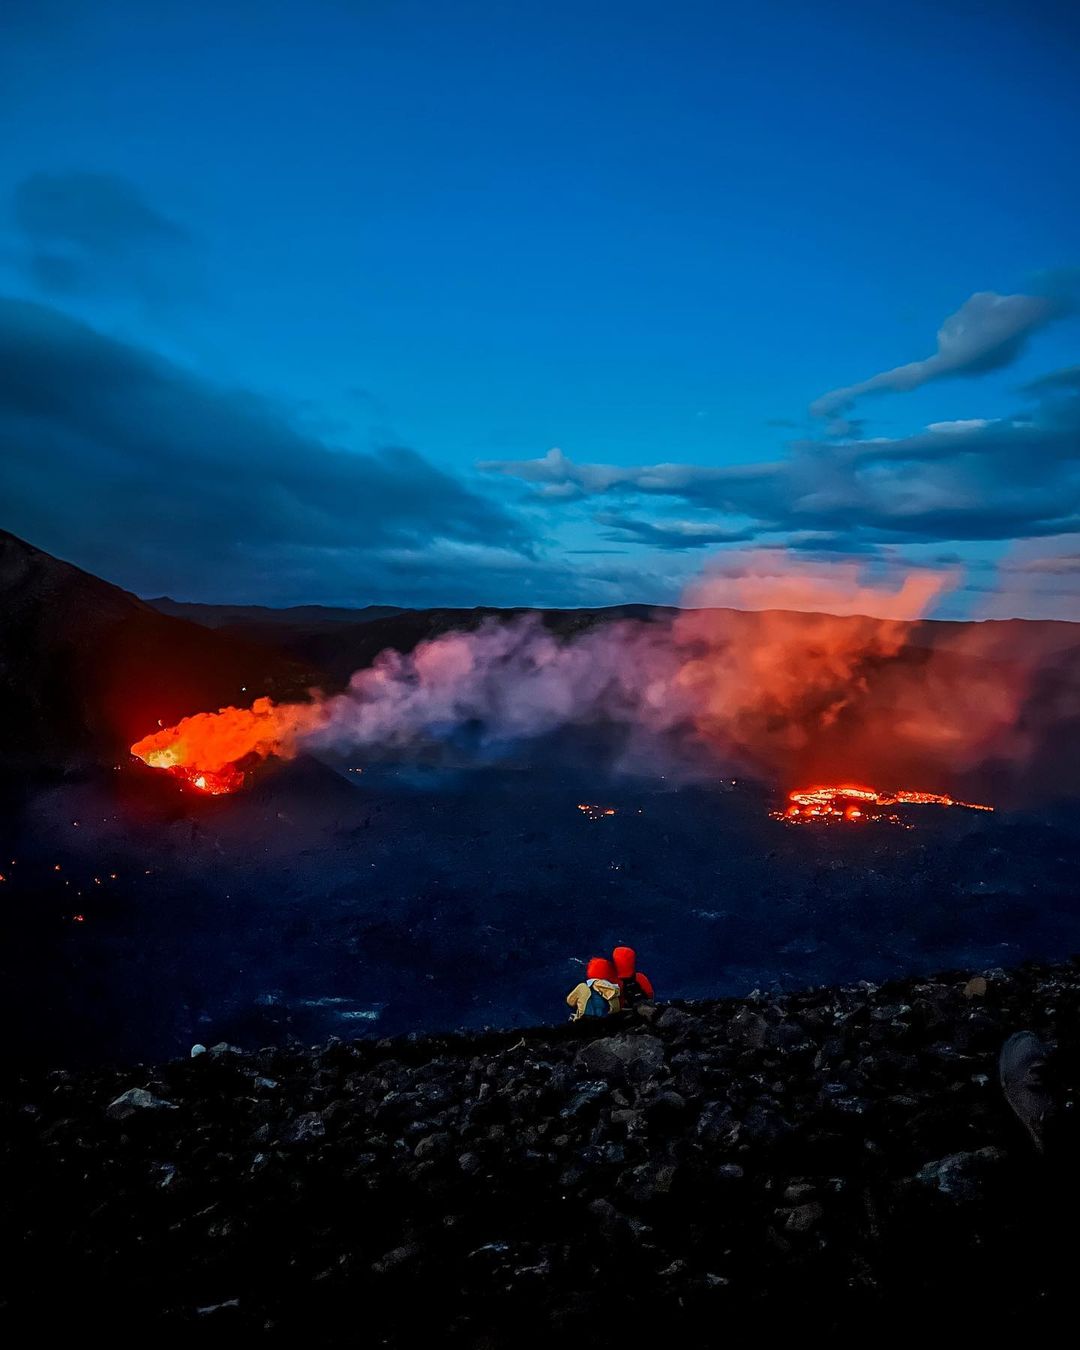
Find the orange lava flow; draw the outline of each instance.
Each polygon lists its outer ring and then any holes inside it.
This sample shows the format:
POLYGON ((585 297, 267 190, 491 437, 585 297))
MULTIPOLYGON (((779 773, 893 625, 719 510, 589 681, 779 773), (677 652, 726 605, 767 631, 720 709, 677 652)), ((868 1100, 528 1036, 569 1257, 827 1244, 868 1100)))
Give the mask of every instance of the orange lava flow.
POLYGON ((255 700, 250 708, 226 707, 215 713, 201 713, 182 719, 177 725, 151 733, 131 746, 131 753, 151 767, 167 772, 207 795, 221 795, 237 791, 245 782, 245 772, 238 765, 273 755, 288 759, 295 753, 299 735, 317 725, 320 715, 317 705, 299 704, 276 705, 266 697, 255 700))
POLYGON ((934 805, 946 807, 961 807, 969 810, 994 811, 992 806, 961 801, 948 795, 915 790, 900 790, 885 792, 859 785, 847 784, 835 786, 819 786, 791 791, 788 795, 789 805, 785 811, 774 814, 793 822, 816 819, 858 821, 867 818, 891 818, 884 814, 892 807, 910 805, 934 805))

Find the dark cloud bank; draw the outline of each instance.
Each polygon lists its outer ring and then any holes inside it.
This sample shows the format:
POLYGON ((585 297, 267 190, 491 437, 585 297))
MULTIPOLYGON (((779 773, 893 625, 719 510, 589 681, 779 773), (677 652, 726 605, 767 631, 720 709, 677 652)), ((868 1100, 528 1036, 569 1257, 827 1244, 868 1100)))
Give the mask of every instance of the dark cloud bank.
POLYGON ((943 377, 974 375, 1009 365, 1035 330, 1073 311, 1067 276, 1057 276, 1043 296, 975 294, 941 326, 936 354, 823 395, 810 410, 829 421, 827 438, 795 440, 781 459, 723 467, 668 462, 636 466, 579 463, 555 448, 539 459, 486 462, 481 468, 528 483, 536 497, 554 503, 590 498, 648 501, 696 509, 696 520, 643 520, 609 509, 596 517, 614 539, 647 542, 661 548, 683 549, 748 540, 779 540, 799 548, 842 548, 853 551, 880 545, 968 541, 1009 541, 1071 534, 1080 529, 1080 381, 1075 366, 1031 383, 1022 391, 1028 403, 1009 418, 939 421, 906 438, 865 437, 858 422, 837 418, 863 396, 888 390, 902 392, 943 377))
POLYGON ((188 229, 149 205, 132 182, 118 175, 85 171, 31 173, 16 186, 12 201, 12 215, 18 239, 18 262, 35 287, 46 295, 63 297, 87 294, 133 294, 145 304, 156 307, 175 302, 194 288, 196 240, 188 229))
POLYGON ((132 345, 113 340, 45 305, 0 299, 0 489, 7 526, 40 544, 143 593, 170 593, 191 598, 285 601, 336 597, 343 601, 422 593, 426 601, 464 600, 462 578, 526 566, 532 551, 529 533, 518 518, 405 447, 364 454, 335 448, 294 429, 277 406, 244 391, 221 389, 132 345))

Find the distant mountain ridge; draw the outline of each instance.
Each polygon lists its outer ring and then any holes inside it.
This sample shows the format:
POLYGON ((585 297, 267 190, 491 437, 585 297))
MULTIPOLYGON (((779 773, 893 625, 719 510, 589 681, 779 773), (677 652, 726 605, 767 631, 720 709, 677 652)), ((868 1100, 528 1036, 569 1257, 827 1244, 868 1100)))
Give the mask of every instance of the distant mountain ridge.
POLYGON ((404 612, 404 607, 385 605, 371 605, 353 608, 313 605, 278 607, 257 605, 221 604, 176 601, 168 597, 147 598, 145 603, 162 613, 196 622, 210 628, 219 628, 238 623, 291 625, 300 624, 327 624, 363 622, 404 612))
MULTIPOLYGON (((473 631, 485 622, 507 623, 528 615, 537 615, 549 631, 566 639, 605 623, 621 621, 664 622, 696 611, 667 606, 631 603, 591 608, 544 609, 493 606, 416 608, 373 605, 350 609, 341 607, 299 606, 278 609, 255 605, 204 605, 159 598, 145 602, 162 612, 184 618, 236 638, 270 646, 322 672, 332 686, 343 687, 354 672, 368 665, 381 651, 390 648, 403 652, 453 631, 473 631)), ((953 643, 963 634, 972 655, 1040 662, 1080 650, 1080 622, 1010 618, 975 621, 925 619, 913 621, 905 635, 905 646, 922 650, 953 643)), ((779 610, 756 611, 719 608, 713 610, 729 628, 733 640, 753 641, 757 627, 769 616, 795 612, 779 610)), ((796 618, 812 625, 818 615, 804 613, 796 618)))

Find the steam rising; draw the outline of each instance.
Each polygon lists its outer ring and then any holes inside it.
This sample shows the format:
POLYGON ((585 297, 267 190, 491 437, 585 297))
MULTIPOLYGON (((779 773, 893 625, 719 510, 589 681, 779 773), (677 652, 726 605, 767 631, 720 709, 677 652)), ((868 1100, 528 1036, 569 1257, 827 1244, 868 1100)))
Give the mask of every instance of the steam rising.
POLYGON ((985 659, 977 629, 931 646, 911 641, 917 619, 955 578, 920 568, 890 587, 867 583, 853 564, 834 567, 795 565, 775 554, 749 554, 702 579, 687 598, 699 607, 665 620, 604 623, 567 640, 548 631, 538 616, 446 634, 403 654, 389 649, 353 677, 346 692, 290 706, 259 699, 252 707, 196 716, 136 744, 134 754, 192 780, 192 768, 217 771, 252 756, 290 757, 303 749, 342 752, 388 749, 407 753, 421 744, 464 737, 490 750, 575 727, 605 727, 617 733, 625 760, 667 772, 674 762, 753 772, 787 785, 812 779, 900 782, 932 790, 952 790, 965 773, 988 760, 1022 753, 1015 728, 1028 672, 985 659), (711 608, 719 603, 755 606, 752 611, 711 608))

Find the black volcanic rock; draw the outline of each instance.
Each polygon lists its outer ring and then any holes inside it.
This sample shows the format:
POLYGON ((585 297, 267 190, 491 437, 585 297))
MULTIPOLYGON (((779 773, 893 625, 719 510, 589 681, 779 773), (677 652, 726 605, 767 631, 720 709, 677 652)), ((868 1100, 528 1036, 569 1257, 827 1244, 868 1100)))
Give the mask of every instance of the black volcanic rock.
POLYGON ((0 740, 4 767, 63 768, 88 760, 121 757, 132 742, 161 724, 168 725, 191 713, 234 703, 247 704, 260 694, 300 699, 315 680, 312 671, 266 648, 161 613, 133 595, 37 549, 5 531, 0 531, 0 740))
POLYGON ((978 1012, 986 1026, 962 1052, 972 1002, 970 970, 931 979, 675 1006, 594 1024, 208 1055, 147 1068, 44 1073, 7 1082, 1 1126, 7 1259, 0 1275, 0 1325, 11 1331, 30 1319, 39 1340, 69 1324, 83 1335, 122 1324, 173 1342, 220 1327, 231 1343, 357 1344, 386 1345, 547 1346, 591 1327, 627 1327, 644 1344, 682 1344, 705 1324, 731 1335, 805 1336, 807 1328, 846 1339, 883 1324, 898 1334, 967 1336, 992 1307, 995 1332, 1032 1334, 1072 1308, 1072 1250, 1053 1236, 1076 1202, 1072 1146, 1040 1159, 1008 1112, 996 1084, 996 1048, 1010 1031, 1027 1026, 1074 1049, 1078 998, 1078 965, 985 972, 978 1012))

